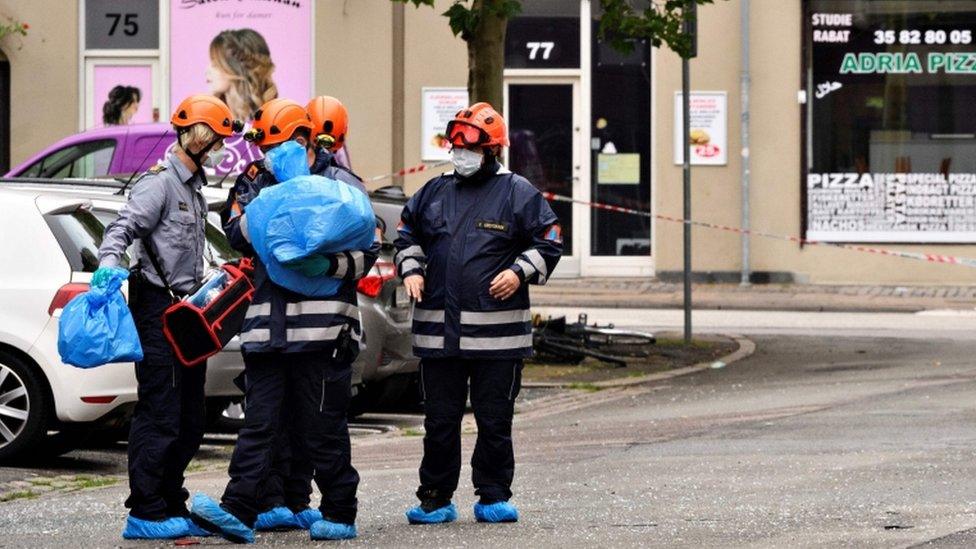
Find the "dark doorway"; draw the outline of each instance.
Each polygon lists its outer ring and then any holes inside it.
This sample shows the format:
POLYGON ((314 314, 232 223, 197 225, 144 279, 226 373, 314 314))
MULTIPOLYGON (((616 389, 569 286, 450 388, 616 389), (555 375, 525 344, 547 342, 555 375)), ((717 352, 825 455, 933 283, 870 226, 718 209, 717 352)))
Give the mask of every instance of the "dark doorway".
MULTIPOLYGON (((569 197, 573 197, 573 127, 573 84, 509 84, 509 129, 511 145, 509 153, 509 166, 512 171, 526 178, 542 191, 569 197)), ((566 245, 562 254, 569 256, 573 255, 572 238, 573 227, 572 204, 564 202, 552 202, 551 206, 558 217, 566 245)))

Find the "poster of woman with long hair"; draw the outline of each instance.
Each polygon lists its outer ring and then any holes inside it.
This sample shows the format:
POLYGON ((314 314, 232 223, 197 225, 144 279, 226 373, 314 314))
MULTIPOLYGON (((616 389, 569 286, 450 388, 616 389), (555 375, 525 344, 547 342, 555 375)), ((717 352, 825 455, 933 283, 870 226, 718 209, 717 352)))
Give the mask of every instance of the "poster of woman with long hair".
MULTIPOLYGON (((253 114, 264 102, 277 97, 289 97, 303 104, 312 94, 312 2, 299 0, 281 3, 250 0, 234 2, 199 2, 195 0, 172 1, 170 11, 170 98, 179 98, 195 93, 210 93, 224 100, 237 118, 247 123, 253 119, 253 114)), ((261 158, 261 152, 240 138, 227 140, 226 156, 217 168, 217 174, 241 172, 248 163, 261 158)))
POLYGON ((265 102, 278 97, 278 90, 273 78, 275 69, 267 42, 261 34, 249 28, 221 31, 210 43, 210 65, 206 72, 206 79, 211 92, 227 104, 236 118, 245 121, 251 120, 255 111, 265 102))

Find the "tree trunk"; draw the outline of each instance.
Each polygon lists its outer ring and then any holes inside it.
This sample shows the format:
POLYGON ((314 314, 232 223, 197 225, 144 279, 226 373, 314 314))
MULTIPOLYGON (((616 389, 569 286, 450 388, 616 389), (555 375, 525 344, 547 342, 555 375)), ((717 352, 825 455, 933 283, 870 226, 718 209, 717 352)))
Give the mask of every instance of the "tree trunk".
POLYGON ((482 101, 490 103, 499 112, 504 112, 503 97, 504 46, 507 24, 507 18, 500 16, 488 9, 489 5, 500 1, 498 0, 475 0, 471 9, 479 14, 478 24, 467 43, 469 72, 468 83, 468 90, 471 104, 482 101))

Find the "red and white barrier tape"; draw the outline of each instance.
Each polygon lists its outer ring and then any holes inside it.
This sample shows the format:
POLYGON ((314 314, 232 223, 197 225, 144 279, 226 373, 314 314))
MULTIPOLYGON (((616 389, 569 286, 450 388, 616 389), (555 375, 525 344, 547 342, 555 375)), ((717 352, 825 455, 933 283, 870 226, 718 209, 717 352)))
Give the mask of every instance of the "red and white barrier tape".
POLYGON ((800 244, 832 247, 866 253, 911 259, 936 263, 960 265, 970 267, 976 267, 976 259, 972 258, 935 254, 901 251, 850 244, 817 241, 804 239, 796 236, 782 235, 760 231, 750 230, 706 222, 690 220, 658 214, 612 205, 579 200, 549 192, 542 192, 543 196, 548 200, 553 201, 574 203, 588 206, 592 208, 640 216, 689 225, 766 238, 792 242, 800 244))
POLYGON ((450 163, 450 161, 442 161, 431 164, 422 163, 411 167, 405 168, 393 173, 372 177, 366 181, 370 183, 387 179, 418 173, 445 165, 450 163))

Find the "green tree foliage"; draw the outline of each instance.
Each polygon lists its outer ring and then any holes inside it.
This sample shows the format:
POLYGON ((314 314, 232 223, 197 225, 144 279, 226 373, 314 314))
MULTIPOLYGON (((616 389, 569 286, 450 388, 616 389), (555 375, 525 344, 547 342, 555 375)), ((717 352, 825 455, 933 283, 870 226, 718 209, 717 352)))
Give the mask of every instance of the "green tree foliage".
POLYGON ((663 1, 599 0, 603 12, 599 32, 601 38, 608 39, 615 48, 622 51, 631 51, 634 39, 648 39, 655 48, 665 45, 680 56, 685 58, 691 54, 692 37, 683 32, 684 14, 692 4, 702 5, 712 4, 714 0, 667 0, 663 1), (644 7, 634 7, 641 3, 644 7))

